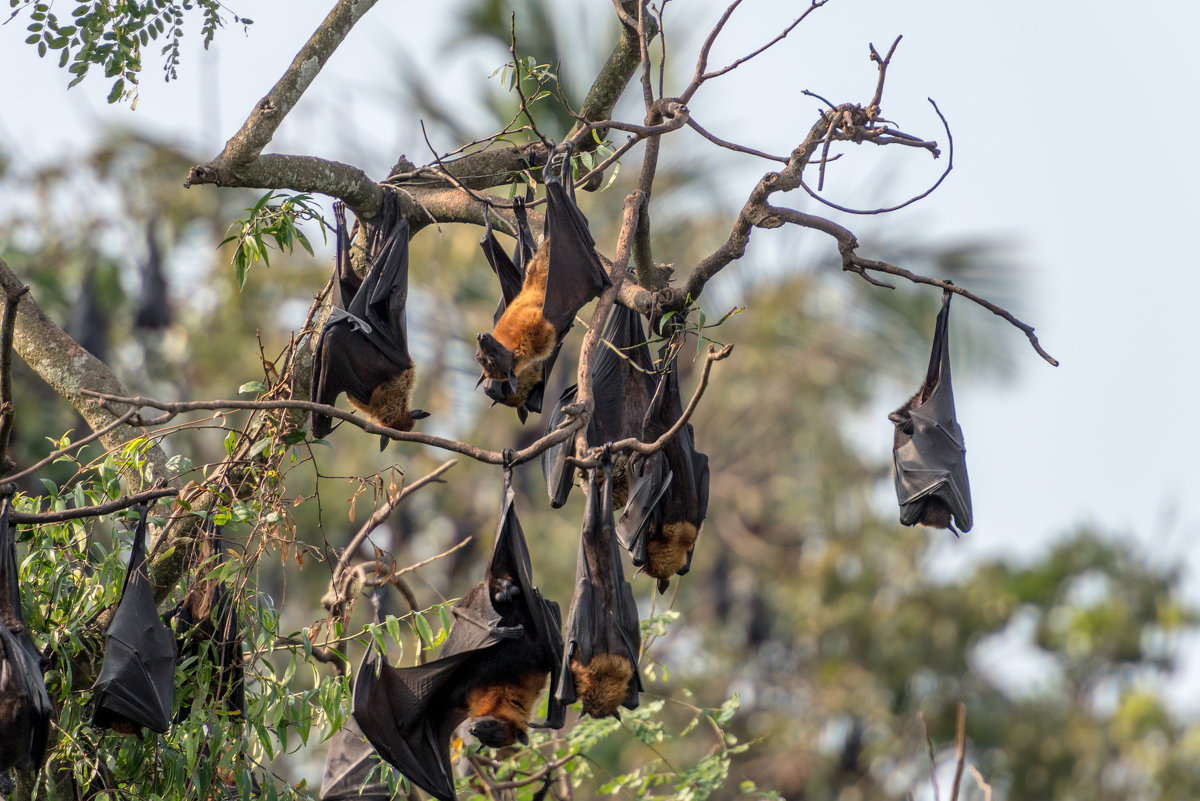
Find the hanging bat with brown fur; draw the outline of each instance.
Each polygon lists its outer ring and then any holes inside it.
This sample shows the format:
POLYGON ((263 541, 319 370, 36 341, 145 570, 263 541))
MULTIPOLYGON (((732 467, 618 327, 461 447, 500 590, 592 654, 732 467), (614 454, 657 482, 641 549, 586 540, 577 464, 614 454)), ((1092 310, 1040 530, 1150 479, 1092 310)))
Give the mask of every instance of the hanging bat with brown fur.
MULTIPOLYGON (((532 198, 531 192, 528 198, 515 198, 513 210, 517 225, 517 246, 511 258, 505 253, 494 235, 490 220, 485 217, 485 233, 480 242, 489 265, 500 281, 502 295, 494 316, 494 324, 499 322, 510 304, 519 296, 522 290, 527 266, 536 250, 536 245, 528 223, 525 203, 532 198)), ((520 421, 525 422, 530 411, 541 413, 545 380, 557 356, 557 347, 538 369, 527 370, 520 375, 515 389, 506 381, 490 378, 485 374, 480 378, 485 394, 496 402, 516 408, 520 421)))
POLYGON ((520 407, 539 383, 547 379, 556 354, 579 309, 610 285, 608 276, 598 258, 586 219, 575 203, 570 170, 571 146, 567 144, 558 173, 548 165, 545 171, 547 196, 545 235, 536 252, 526 265, 521 290, 507 305, 492 332, 478 334, 476 358, 489 382, 484 391, 496 402, 520 407))
POLYGON ((973 525, 969 483, 966 468, 962 431, 957 422, 951 381, 948 334, 949 306, 953 293, 946 290, 936 323, 932 349, 926 377, 919 391, 888 418, 896 425, 893 450, 896 492, 901 509, 900 520, 903 525, 923 525, 961 531, 966 533, 973 525))
MULTIPOLYGON (((429 416, 427 412, 409 407, 416 372, 408 348, 406 310, 408 283, 409 224, 400 214, 394 191, 386 190, 373 233, 368 240, 369 268, 361 282, 350 266, 348 241, 342 209, 337 203, 337 255, 333 283, 333 307, 319 337, 314 354, 313 401, 332 405, 343 391, 351 404, 378 424, 401 431, 411 431, 415 421, 429 416)), ((322 438, 332 430, 332 419, 314 411, 311 417, 312 436, 322 438)), ((381 437, 381 449, 387 445, 387 437, 381 437)))
MULTIPOLYGON (((707 455, 695 450, 693 426, 689 422, 657 452, 648 456, 633 456, 628 469, 629 497, 616 528, 622 545, 630 552, 635 566, 657 580, 660 593, 665 592, 671 576, 686 574, 690 568, 694 545, 707 512, 709 471, 707 455)), ((641 439, 649 443, 667 432, 682 416, 683 409, 679 386, 677 353, 683 342, 682 320, 669 324, 668 339, 659 352, 659 360, 665 371, 660 377, 645 417, 641 439)))
POLYGON ((606 449, 602 457, 602 464, 585 487, 587 499, 578 558, 575 589, 567 619, 564 659, 556 701, 565 707, 579 699, 584 714, 599 718, 618 715, 618 707, 637 708, 642 685, 637 662, 641 640, 637 608, 631 586, 624 576, 613 520, 612 461, 606 449))
MULTIPOLYGON (((243 642, 234 596, 224 581, 203 577, 192 584, 182 601, 164 617, 172 624, 179 638, 179 663, 193 659, 196 671, 202 658, 213 660, 212 694, 223 701, 230 714, 245 715, 245 696, 243 642)), ((204 538, 200 553, 201 571, 207 573, 225 561, 221 529, 210 521, 204 524, 204 538)), ((179 715, 185 718, 188 709, 181 709, 179 715)))
POLYGON ((165 733, 171 722, 177 649, 174 635, 158 615, 145 558, 145 542, 148 507, 141 506, 121 597, 105 635, 103 663, 93 688, 94 710, 92 724, 99 728, 110 728, 116 733, 128 735, 139 734, 143 727, 159 733, 165 733))
MULTIPOLYGON (((354 682, 353 715, 372 747, 410 781, 442 801, 455 800, 449 748, 452 733, 464 720, 471 719, 471 733, 486 746, 500 748, 526 741, 534 702, 549 678, 551 698, 557 690, 557 674, 562 661, 561 619, 557 603, 545 600, 533 584, 527 544, 512 505, 514 494, 506 471, 504 499, 492 557, 483 580, 471 588, 451 609, 456 621, 436 661, 403 669, 389 666, 378 649, 371 647, 354 682)), ((563 723, 561 712, 546 723, 556 729, 563 723)))
POLYGON ((39 769, 44 760, 50 725, 54 712, 43 679, 47 661, 34 644, 22 615, 16 552, 15 526, 9 524, 10 498, 4 498, 0 503, 0 774, 13 767, 39 769))

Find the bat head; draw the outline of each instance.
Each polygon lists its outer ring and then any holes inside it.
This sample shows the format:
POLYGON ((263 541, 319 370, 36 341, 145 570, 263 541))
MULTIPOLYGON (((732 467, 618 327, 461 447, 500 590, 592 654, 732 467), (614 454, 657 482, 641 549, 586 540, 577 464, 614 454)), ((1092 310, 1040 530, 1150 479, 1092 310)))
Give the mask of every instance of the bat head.
POLYGON ((486 376, 502 381, 514 379, 514 356, 511 350, 505 346, 490 333, 485 332, 477 335, 477 350, 475 356, 476 360, 483 369, 486 376))
POLYGON ((528 745, 528 737, 525 731, 517 722, 499 717, 488 716, 476 719, 470 727, 470 733, 478 739, 482 744, 494 748, 501 748, 510 746, 518 742, 524 745, 528 745))

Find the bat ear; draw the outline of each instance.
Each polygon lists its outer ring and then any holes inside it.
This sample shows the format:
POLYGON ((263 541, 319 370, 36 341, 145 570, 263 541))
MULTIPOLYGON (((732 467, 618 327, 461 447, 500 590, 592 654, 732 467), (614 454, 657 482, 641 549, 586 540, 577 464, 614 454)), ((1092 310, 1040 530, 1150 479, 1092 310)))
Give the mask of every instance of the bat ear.
POLYGON ((419 409, 415 409, 409 412, 409 416, 414 420, 424 419, 429 417, 430 413, 427 411, 419 409))
POLYGON ((669 586, 669 580, 665 578, 659 578, 657 584, 657 588, 660 595, 665 594, 665 593, 669 586))
POLYGON ((386 435, 380 435, 380 452, 383 452, 386 448, 390 440, 386 435))
POLYGON ((528 736, 526 732, 522 730, 517 733, 516 737, 517 741, 524 745, 529 745, 529 740, 528 736))

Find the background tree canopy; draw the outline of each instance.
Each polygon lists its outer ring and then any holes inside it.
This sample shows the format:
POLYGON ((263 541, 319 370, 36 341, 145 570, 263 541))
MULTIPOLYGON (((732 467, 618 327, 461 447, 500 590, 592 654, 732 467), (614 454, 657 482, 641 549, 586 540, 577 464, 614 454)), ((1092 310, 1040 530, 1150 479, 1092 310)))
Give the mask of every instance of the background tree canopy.
MULTIPOLYGON (((927 725, 941 793, 952 783, 956 705, 966 704, 966 760, 981 776, 964 780, 963 797, 1030 798, 1192 798, 1200 794, 1200 728, 1172 712, 1153 686, 1173 670, 1182 638, 1195 635, 1196 611, 1182 596, 1182 567, 1154 562, 1107 531, 1084 525, 1024 564, 982 560, 951 575, 930 575, 951 534, 899 527, 890 503, 890 469, 862 441, 891 435, 880 413, 907 397, 922 371, 940 292, 929 285, 883 290, 837 268, 846 264, 828 233, 808 226, 799 234, 755 229, 756 258, 719 266, 690 317, 704 332, 682 360, 686 396, 698 379, 706 340, 732 344, 692 420, 713 474, 709 510, 691 571, 660 597, 648 579, 631 575, 644 624, 643 705, 619 721, 582 719, 508 754, 465 743, 460 796, 585 798, 603 794, 697 798, 777 793, 790 799, 931 797, 927 725)), ((380 627, 359 602, 342 618, 321 607, 340 551, 376 507, 447 460, 446 450, 402 440, 378 454, 374 438, 345 423, 323 443, 306 437, 304 413, 193 411, 154 426, 123 426, 16 481, 18 512, 41 515, 130 496, 169 476, 181 500, 156 507, 153 564, 161 609, 172 607, 198 578, 224 582, 233 593, 245 636, 248 701, 244 720, 212 694, 210 654, 177 668, 177 718, 167 735, 128 739, 90 726, 90 703, 104 629, 124 576, 129 512, 20 526, 18 552, 26 623, 50 660, 46 681, 58 712, 49 758, 40 774, 13 772, 12 797, 316 797, 328 737, 346 721, 351 673, 369 642, 387 642, 392 662, 412 663, 445 640, 449 604, 478 579, 489 552, 502 490, 497 466, 461 457, 442 479, 400 503, 358 558, 422 566, 398 579, 380 627), (194 548, 203 514, 224 525, 229 561, 219 564, 194 548)), ((301 200, 272 218, 248 213, 271 187, 270 205, 294 204, 300 190, 342 197, 369 221, 382 174, 314 179, 299 166, 231 151, 215 159, 143 133, 114 131, 71 162, 32 169, 14 161, 1 177, 8 194, 30 201, 0 216, 0 257, 44 312, 112 371, 117 393, 166 400, 285 398, 304 383, 305 317, 330 271, 329 237, 301 200)), ((472 185, 476 173, 456 172, 456 182, 506 201, 531 175, 501 162, 515 146, 539 153, 520 109, 524 98, 541 133, 557 141, 579 126, 559 100, 579 111, 598 73, 631 80, 620 103, 600 104, 590 118, 629 121, 591 137, 579 175, 635 136, 643 140, 579 197, 602 254, 616 259, 630 192, 647 189, 644 155, 670 114, 644 119, 638 38, 606 3, 587 11, 586 32, 563 24, 562 10, 541 2, 466 2, 445 47, 475 48, 498 74, 471 98, 456 98, 434 64, 405 63, 390 88, 445 161, 496 170, 504 179, 472 185), (501 143, 450 155, 517 120, 501 143), (619 42, 632 43, 626 68, 602 67, 619 42)), ((409 332, 421 377, 417 404, 435 413, 418 431, 493 449, 529 447, 542 433, 542 417, 524 424, 474 390, 473 333, 490 329, 497 291, 477 246, 483 207, 432 168, 428 182, 401 183, 415 200, 407 212, 437 218, 412 239, 409 332)), ((250 21, 216 3, 81 4, 70 17, 28 0, 12 4, 29 33, 29 54, 62 52, 63 81, 92 73, 78 88, 132 103, 140 69, 154 69, 165 39, 239 35, 250 21)), ((620 300, 646 312, 658 262, 673 263, 677 287, 725 244, 743 198, 772 163, 736 162, 743 175, 731 206, 723 170, 730 155, 687 128, 663 136, 644 219, 654 224, 631 248, 641 293, 620 300)), ((107 422, 78 391, 100 368, 47 341, 32 320, 18 316, 13 377, 12 475, 107 422)), ((1019 256, 986 230, 969 242, 918 238, 877 218, 840 220, 858 234, 860 255, 950 281, 1008 308, 1022 306, 1019 256)), ((565 605, 571 595, 582 499, 549 510, 537 465, 516 468, 517 503, 543 593, 565 605)), ((992 337, 980 309, 960 298, 952 333, 959 375, 1008 375, 1015 359, 1036 358, 1014 327, 992 337)), ((642 12, 655 98, 662 39, 649 33, 656 10, 667 42, 666 97, 688 84, 697 51, 721 12, 694 21, 672 4, 642 12)), ((858 197, 838 185, 838 201, 869 207, 910 191, 880 171, 858 197)), ((573 379, 581 334, 571 334, 548 398, 573 379)), ((829 100, 867 106, 878 68, 862 57, 859 95, 829 100)), ((165 70, 201 69, 170 46, 162 54, 165 70)), ((774 27, 758 21, 752 52, 808 7, 774 27)), ((433 160, 425 150, 409 149, 391 173, 433 160)), ((825 106, 812 98, 811 114, 784 149, 795 148, 825 106)), ((771 202, 825 213, 794 191, 771 202)), ((270 137, 272 121, 251 117, 247 135, 270 137)), ((913 111, 890 106, 885 87, 882 110, 902 123, 913 111)), ((848 162, 865 148, 844 141, 834 148, 848 162)), ((720 137, 753 140, 727 120, 720 137)), ((906 41, 888 69, 903 72, 906 41)), ((293 53, 272 54, 278 72, 293 53)))

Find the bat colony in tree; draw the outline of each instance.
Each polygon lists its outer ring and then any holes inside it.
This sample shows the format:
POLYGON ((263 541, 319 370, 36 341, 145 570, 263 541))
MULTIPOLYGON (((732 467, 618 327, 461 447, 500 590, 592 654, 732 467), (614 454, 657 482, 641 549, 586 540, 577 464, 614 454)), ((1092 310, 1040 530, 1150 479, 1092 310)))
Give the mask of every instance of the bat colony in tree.
MULTIPOLYGON (((617 440, 656 441, 682 417, 677 357, 685 335, 683 316, 651 321, 664 340, 655 362, 638 312, 614 304, 589 378, 594 409, 582 438, 588 453, 579 452, 574 437, 543 452, 541 460, 551 507, 562 507, 576 480, 574 461, 600 454, 581 479, 586 500, 573 594, 564 637, 558 604, 544 599, 534 584, 528 547, 514 508, 507 466, 499 523, 486 574, 452 608, 454 623, 436 661, 411 667, 392 667, 378 648, 370 648, 354 679, 352 719, 333 737, 320 798, 388 798, 386 785, 368 781, 378 756, 440 801, 455 799, 449 741, 464 720, 482 745, 499 748, 526 742, 529 726, 562 727, 567 706, 579 700, 583 714, 602 718, 639 705, 639 620, 632 587, 625 577, 618 544, 663 593, 672 576, 687 574, 708 503, 709 459, 695 448, 695 430, 686 423, 658 450, 648 454, 610 449, 617 440), (546 723, 531 724, 535 701, 549 683, 546 723)), ((516 201, 517 249, 509 259, 488 224, 480 244, 502 287, 492 332, 477 336, 482 389, 492 401, 516 408, 520 419, 541 411, 547 379, 578 310, 609 286, 584 216, 574 202, 569 149, 545 171, 547 206, 545 235, 536 247, 522 199, 516 201)), ((167 617, 174 633, 156 611, 145 561, 146 507, 136 526, 122 594, 106 633, 103 664, 93 690, 93 725, 124 734, 166 731, 171 722, 176 662, 195 670, 210 647, 212 690, 232 714, 245 714, 242 643, 229 589, 219 580, 199 579, 167 617)), ((410 407, 415 371, 409 352, 406 327, 409 227, 390 188, 365 240, 367 270, 360 280, 351 266, 343 206, 335 204, 337 241, 331 310, 315 345, 313 399, 331 405, 343 391, 351 404, 382 425, 406 432, 428 413, 410 407)), ((895 423, 895 480, 902 522, 969 531, 972 521, 961 431, 955 419, 948 348, 949 290, 937 319, 928 371, 920 390, 889 418, 895 423)), ((0 770, 42 763, 52 709, 41 677, 46 665, 24 628, 17 582, 14 532, 5 498, 0 518, 0 770)), ((563 391, 548 418, 547 433, 561 426, 579 393, 574 385, 563 391)), ((220 531, 209 525, 199 554, 206 561, 221 561, 220 531)), ((312 435, 324 438, 332 429, 331 417, 312 412, 312 435)))

